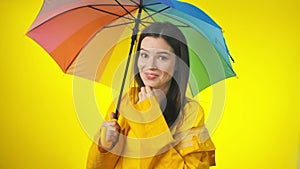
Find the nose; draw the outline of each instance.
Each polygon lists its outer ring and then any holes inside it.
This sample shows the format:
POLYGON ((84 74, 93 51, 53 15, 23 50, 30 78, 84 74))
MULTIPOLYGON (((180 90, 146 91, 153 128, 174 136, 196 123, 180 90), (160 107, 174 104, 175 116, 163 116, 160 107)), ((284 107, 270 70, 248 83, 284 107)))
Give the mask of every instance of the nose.
POLYGON ((157 67, 155 57, 150 57, 150 58, 147 64, 148 68, 153 69, 157 69, 157 67))

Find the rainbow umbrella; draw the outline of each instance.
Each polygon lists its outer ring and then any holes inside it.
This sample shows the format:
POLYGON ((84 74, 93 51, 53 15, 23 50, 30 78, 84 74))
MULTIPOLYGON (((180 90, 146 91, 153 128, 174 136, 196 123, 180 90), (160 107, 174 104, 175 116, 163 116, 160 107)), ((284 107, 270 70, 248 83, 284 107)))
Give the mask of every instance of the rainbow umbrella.
POLYGON ((178 26, 187 38, 190 56, 190 73, 194 80, 190 80, 189 87, 193 95, 195 95, 205 88, 221 80, 235 75, 230 62, 231 57, 228 50, 223 36, 221 27, 214 22, 208 15, 198 8, 188 3, 171 0, 62 0, 45 0, 43 5, 36 19, 28 31, 27 35, 43 47, 51 56, 65 73, 74 75, 99 82, 109 86, 113 84, 116 73, 115 69, 123 65, 122 71, 122 78, 116 78, 121 81, 119 98, 117 106, 118 111, 132 56, 135 49, 139 31, 144 27, 154 22, 170 22, 178 26), (127 64, 121 64, 125 58, 127 64), (117 46, 123 45, 121 49, 117 46))

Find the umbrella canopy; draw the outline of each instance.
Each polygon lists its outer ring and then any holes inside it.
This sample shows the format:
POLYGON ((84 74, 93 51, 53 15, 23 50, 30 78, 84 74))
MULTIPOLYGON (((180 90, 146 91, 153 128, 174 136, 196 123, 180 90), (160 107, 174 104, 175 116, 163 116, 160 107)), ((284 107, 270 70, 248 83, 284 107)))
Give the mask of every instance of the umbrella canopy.
POLYGON ((221 27, 214 22, 208 15, 198 8, 190 4, 173 0, 68 0, 52 0, 50 1, 45 1, 39 14, 29 30, 27 35, 33 39, 45 49, 53 58, 64 72, 102 83, 106 85, 111 86, 116 75, 120 75, 115 70, 126 58, 127 60, 122 71, 125 72, 121 86, 121 97, 132 53, 133 53, 139 30, 153 22, 171 22, 179 27, 186 37, 189 49, 190 57, 190 88, 194 96, 205 88, 221 80, 235 75, 230 62, 231 57, 228 50, 223 36, 221 27), (128 44, 121 47, 122 55, 117 49, 120 44, 128 44))

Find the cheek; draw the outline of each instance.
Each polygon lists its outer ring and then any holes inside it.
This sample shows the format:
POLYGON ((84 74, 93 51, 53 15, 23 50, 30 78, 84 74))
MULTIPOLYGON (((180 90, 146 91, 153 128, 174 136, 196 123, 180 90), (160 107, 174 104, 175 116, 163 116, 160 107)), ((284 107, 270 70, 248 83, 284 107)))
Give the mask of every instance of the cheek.
POLYGON ((139 62, 137 64, 138 72, 137 73, 141 72, 141 71, 144 66, 139 62))
POLYGON ((141 71, 144 66, 145 68, 145 66, 141 61, 140 63, 140 59, 138 59, 137 63, 137 67, 140 73, 140 71, 141 71))
POLYGON ((171 80, 173 76, 174 72, 174 68, 169 68, 167 69, 161 70, 161 81, 165 81, 164 82, 171 80))
POLYGON ((160 70, 165 73, 165 74, 169 76, 173 76, 175 68, 175 64, 170 64, 172 65, 166 65, 161 67, 160 70))
POLYGON ((169 81, 172 77, 173 75, 166 72, 162 72, 161 80, 164 81, 169 81))

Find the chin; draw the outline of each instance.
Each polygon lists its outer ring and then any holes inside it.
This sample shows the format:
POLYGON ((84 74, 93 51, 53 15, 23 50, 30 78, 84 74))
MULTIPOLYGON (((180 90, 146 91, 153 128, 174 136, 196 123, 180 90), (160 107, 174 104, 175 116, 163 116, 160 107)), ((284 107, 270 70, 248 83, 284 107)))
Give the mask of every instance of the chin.
POLYGON ((145 86, 148 86, 152 88, 155 86, 148 84, 144 83, 145 86))
POLYGON ((152 88, 156 88, 156 85, 151 84, 147 83, 144 83, 145 86, 148 86, 152 88))

